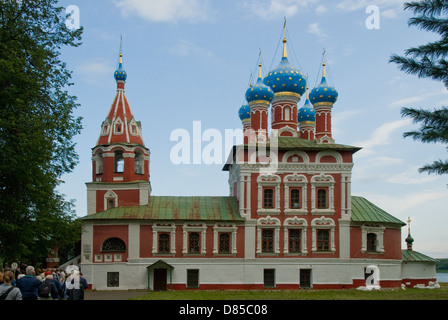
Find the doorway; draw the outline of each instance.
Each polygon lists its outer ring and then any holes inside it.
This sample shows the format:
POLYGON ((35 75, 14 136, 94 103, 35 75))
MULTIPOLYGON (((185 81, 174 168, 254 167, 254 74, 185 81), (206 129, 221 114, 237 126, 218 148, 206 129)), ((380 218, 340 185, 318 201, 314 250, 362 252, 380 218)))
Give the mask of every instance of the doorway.
POLYGON ((167 269, 154 269, 154 290, 160 291, 161 290, 166 290, 167 288, 167 269))

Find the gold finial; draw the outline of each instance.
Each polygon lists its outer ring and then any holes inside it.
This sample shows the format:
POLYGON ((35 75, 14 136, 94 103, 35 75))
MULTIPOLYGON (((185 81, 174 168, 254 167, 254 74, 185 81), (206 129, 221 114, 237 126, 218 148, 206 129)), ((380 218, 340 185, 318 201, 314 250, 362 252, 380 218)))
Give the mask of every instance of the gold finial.
POLYGON ((323 69, 323 77, 325 77, 325 65, 326 67, 325 59, 325 55, 326 51, 324 47, 322 55, 323 56, 322 61, 323 59, 323 65, 322 63, 323 69))
POLYGON ((262 64, 260 63, 259 63, 258 78, 261 78, 262 76, 261 72, 261 68, 262 64))
POLYGON ((307 85, 306 90, 306 99, 309 100, 309 88, 307 85))
POLYGON ((283 58, 287 58, 286 41, 287 43, 286 36, 286 17, 284 17, 283 35, 283 52, 282 56, 283 58))
POLYGON ((122 53, 120 53, 120 56, 119 63, 122 64, 122 53))
POLYGON ((410 226, 411 220, 409 216, 407 221, 408 223, 408 234, 410 234, 410 226))

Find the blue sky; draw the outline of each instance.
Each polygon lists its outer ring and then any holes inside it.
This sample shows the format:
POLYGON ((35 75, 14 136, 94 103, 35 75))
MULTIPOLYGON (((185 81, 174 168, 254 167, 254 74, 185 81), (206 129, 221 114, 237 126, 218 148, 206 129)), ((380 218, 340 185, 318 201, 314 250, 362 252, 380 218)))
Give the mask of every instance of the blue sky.
MULTIPOLYGON (((433 108, 448 104, 448 93, 441 83, 405 74, 388 61, 392 53, 402 54, 405 49, 437 39, 437 35, 408 26, 407 22, 412 13, 402 11, 404 0, 345 0, 341 1, 317 0, 183 0, 108 0, 86 1, 67 0, 59 3, 65 7, 73 4, 79 8, 79 22, 85 28, 81 47, 64 49, 62 57, 73 72, 71 94, 76 95, 81 106, 76 111, 76 115, 82 116, 84 129, 75 139, 80 162, 73 172, 64 176, 60 192, 76 202, 77 216, 86 215, 86 182, 91 181, 91 148, 95 146, 102 122, 105 118, 115 95, 116 86, 113 73, 117 67, 121 34, 123 38, 123 66, 127 73, 126 94, 136 119, 142 122, 144 142, 151 152, 150 167, 152 195, 229 195, 228 173, 221 170, 229 150, 222 150, 222 162, 217 164, 173 164, 169 152, 178 142, 169 140, 173 130, 182 129, 192 133, 194 121, 200 121, 202 133, 211 128, 220 132, 243 128, 236 112, 245 101, 244 95, 249 83, 251 73, 256 74, 260 49, 263 75, 280 63, 284 16, 287 20, 288 56, 293 65, 300 68, 307 78, 311 90, 320 78, 322 53, 325 48, 329 78, 340 94, 333 110, 333 136, 337 143, 364 147, 355 155, 352 182, 352 194, 365 197, 404 222, 410 217, 415 250, 436 258, 447 257, 448 193, 446 177, 418 173, 417 169, 424 164, 448 157, 443 145, 425 144, 402 137, 403 133, 416 127, 410 119, 400 117, 400 109, 405 106, 433 108), (379 9, 378 29, 367 29, 366 22, 374 13, 365 9, 372 4, 379 9)), ((403 248, 407 230, 406 226, 402 230, 403 248)), ((202 141, 202 148, 209 143, 202 141)))

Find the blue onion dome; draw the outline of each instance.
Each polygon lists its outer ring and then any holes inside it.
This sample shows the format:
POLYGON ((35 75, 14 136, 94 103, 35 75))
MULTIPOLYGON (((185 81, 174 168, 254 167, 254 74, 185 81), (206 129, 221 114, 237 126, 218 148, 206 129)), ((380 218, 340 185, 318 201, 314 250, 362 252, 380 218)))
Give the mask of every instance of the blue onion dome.
POLYGON ((307 94, 306 100, 304 106, 298 109, 298 123, 309 121, 310 122, 315 122, 315 111, 309 99, 308 86, 306 89, 306 96, 307 94))
POLYGON ((289 61, 287 57, 286 46, 286 37, 283 40, 283 53, 281 61, 279 65, 267 75, 264 79, 264 83, 272 88, 275 93, 280 92, 292 92, 301 95, 305 92, 306 88, 306 80, 305 76, 301 73, 299 69, 292 66, 289 61))
POLYGON ((239 117, 242 121, 246 119, 250 119, 250 109, 249 105, 246 104, 241 106, 238 112, 239 117))
POLYGON ((125 81, 127 78, 127 74, 125 70, 123 69, 122 64, 122 53, 120 53, 120 57, 119 66, 117 70, 116 70, 114 74, 114 79, 115 77, 116 81, 125 81))
POLYGON ((245 96, 248 103, 259 100, 264 101, 271 102, 274 96, 274 93, 269 86, 265 85, 262 80, 261 73, 261 64, 259 64, 258 80, 255 84, 250 86, 247 90, 245 96))
POLYGON ((323 74, 322 79, 320 84, 311 90, 310 96, 310 100, 312 104, 314 104, 322 102, 335 103, 338 97, 338 93, 334 87, 329 85, 327 82, 325 74, 325 61, 323 64, 323 74))

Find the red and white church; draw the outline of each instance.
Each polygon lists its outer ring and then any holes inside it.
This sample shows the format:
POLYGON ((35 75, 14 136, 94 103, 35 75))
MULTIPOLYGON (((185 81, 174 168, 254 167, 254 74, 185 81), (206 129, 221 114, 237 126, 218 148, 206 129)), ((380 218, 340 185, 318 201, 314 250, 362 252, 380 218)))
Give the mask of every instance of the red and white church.
POLYGON ((126 73, 120 56, 119 66, 114 75, 117 85, 115 98, 101 126, 100 135, 92 151, 92 181, 86 183, 88 205, 81 245, 81 269, 91 287, 99 290, 128 289, 173 290, 196 289, 248 289, 355 288, 365 286, 373 266, 376 284, 381 287, 426 286, 435 281, 435 260, 413 250, 410 232, 406 239, 407 249, 402 250, 402 228, 406 224, 364 198, 352 195, 351 184, 353 156, 360 148, 336 143, 331 131, 331 116, 339 93, 326 80, 324 62, 321 84, 309 91, 304 75, 288 61, 285 38, 281 63, 262 78, 260 66, 257 81, 246 90, 247 105, 241 107, 239 114, 244 130, 244 144, 233 147, 223 169, 229 173, 229 195, 220 197, 208 196, 152 196, 149 170, 150 152, 143 140, 141 123, 135 119, 125 94, 126 73), (298 106, 300 99, 305 100, 303 106, 298 106))

